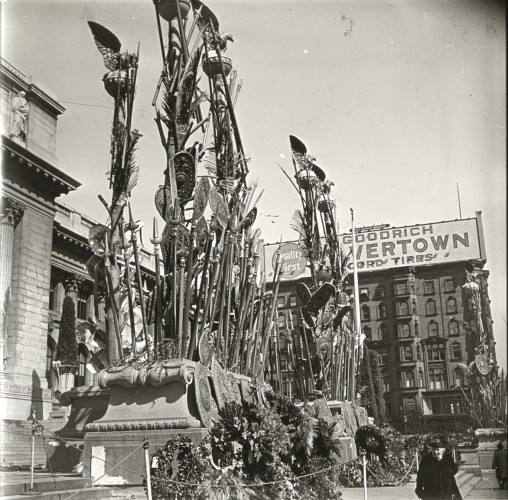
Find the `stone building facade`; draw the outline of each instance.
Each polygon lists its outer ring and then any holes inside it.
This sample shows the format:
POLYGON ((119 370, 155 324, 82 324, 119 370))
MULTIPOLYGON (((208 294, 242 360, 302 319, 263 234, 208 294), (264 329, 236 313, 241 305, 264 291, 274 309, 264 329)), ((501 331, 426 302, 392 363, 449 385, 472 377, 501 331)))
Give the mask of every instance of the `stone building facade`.
MULTIPOLYGON (((454 430, 463 425, 468 416, 466 396, 468 392, 465 370, 469 364, 475 361, 475 347, 479 344, 474 334, 476 316, 473 303, 462 288, 467 278, 467 272, 474 272, 481 291, 483 326, 491 352, 495 353, 488 287, 489 272, 485 269, 486 257, 481 213, 477 211, 476 218, 395 228, 386 225, 356 230, 356 248, 358 265, 361 325, 367 346, 377 352, 383 378, 385 408, 388 419, 403 431, 415 432, 434 428, 454 430)), ((301 257, 296 242, 287 242, 280 247, 287 266, 280 284, 278 296, 278 326, 281 336, 280 345, 282 356, 287 352, 285 333, 286 317, 292 315, 293 324, 298 325, 300 321, 298 309, 301 305, 296 292, 296 283, 310 281, 305 259, 301 257)), ((273 261, 278 245, 265 245, 265 272, 269 282, 273 277, 273 261)), ((282 359, 283 379, 287 393, 296 387, 287 359, 282 359)), ((351 233, 339 236, 344 249, 351 246, 351 233)), ((353 273, 349 274, 346 284, 346 294, 353 295, 353 273)))
MULTIPOLYGON (((104 319, 104 309, 100 301, 97 312, 94 306, 94 285, 86 266, 93 253, 88 241, 89 231, 97 222, 62 203, 60 197, 78 188, 81 184, 56 166, 57 119, 65 110, 59 103, 8 62, 0 58, 1 151, 2 174, 0 225, 0 296, 2 300, 1 330, 0 397, 0 425, 13 432, 29 420, 35 408, 37 419, 46 423, 47 428, 60 429, 65 413, 59 403, 58 378, 53 366, 56 350, 63 299, 67 294, 74 299, 78 328, 79 366, 75 386, 95 384, 97 362, 92 359, 98 344, 85 335, 80 336, 79 325, 86 320, 100 326, 104 319), (26 116, 16 116, 16 107, 23 98, 26 102, 26 116)), ((148 289, 153 287, 155 268, 155 255, 146 249, 141 249, 142 276, 148 289)), ((7 434, 2 434, 4 444, 7 434)))

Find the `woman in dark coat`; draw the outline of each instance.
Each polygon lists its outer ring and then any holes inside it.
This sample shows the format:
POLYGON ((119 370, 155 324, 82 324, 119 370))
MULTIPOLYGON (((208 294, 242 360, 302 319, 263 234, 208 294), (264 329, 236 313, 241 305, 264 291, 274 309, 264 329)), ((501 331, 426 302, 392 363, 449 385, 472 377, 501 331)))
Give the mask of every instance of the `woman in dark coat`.
POLYGON ((447 452, 446 447, 442 440, 438 439, 431 443, 432 451, 421 459, 417 476, 415 493, 420 498, 424 500, 463 500, 456 483, 455 475, 459 470, 453 459, 451 453, 447 452))

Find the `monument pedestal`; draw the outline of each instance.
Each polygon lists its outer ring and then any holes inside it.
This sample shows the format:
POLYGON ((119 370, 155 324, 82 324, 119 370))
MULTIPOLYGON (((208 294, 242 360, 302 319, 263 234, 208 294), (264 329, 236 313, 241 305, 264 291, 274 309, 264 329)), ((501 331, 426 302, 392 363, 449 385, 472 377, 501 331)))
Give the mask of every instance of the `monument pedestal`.
POLYGON ((143 442, 148 439, 151 453, 166 443, 171 436, 179 433, 189 436, 197 445, 208 433, 208 429, 204 428, 201 422, 196 402, 195 387, 193 383, 196 363, 185 359, 166 360, 160 365, 138 368, 126 366, 103 370, 99 375, 99 386, 109 389, 109 400, 104 415, 85 425, 83 464, 84 476, 93 478, 95 484, 104 485, 142 484, 145 474, 143 442))

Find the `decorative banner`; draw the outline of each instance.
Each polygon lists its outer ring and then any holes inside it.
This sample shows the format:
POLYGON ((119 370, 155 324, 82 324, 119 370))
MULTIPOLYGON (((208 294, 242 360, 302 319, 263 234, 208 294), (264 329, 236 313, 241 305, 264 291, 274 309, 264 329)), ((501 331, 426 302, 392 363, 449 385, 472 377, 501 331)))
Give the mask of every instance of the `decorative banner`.
MULTIPOLYGON (((378 226, 368 230, 359 229, 355 236, 357 265, 358 272, 382 270, 408 266, 417 266, 475 259, 486 259, 484 245, 481 217, 479 212, 477 218, 465 219, 400 227, 378 226)), ((281 257, 285 257, 285 265, 281 280, 291 280, 297 277, 304 278, 309 277, 310 273, 296 241, 281 244, 281 257)), ((280 244, 268 244, 264 246, 266 279, 272 279, 274 271, 277 251, 280 244)), ((352 233, 339 235, 340 242, 346 254, 352 249, 352 233)), ((347 267, 352 270, 352 258, 347 267)))

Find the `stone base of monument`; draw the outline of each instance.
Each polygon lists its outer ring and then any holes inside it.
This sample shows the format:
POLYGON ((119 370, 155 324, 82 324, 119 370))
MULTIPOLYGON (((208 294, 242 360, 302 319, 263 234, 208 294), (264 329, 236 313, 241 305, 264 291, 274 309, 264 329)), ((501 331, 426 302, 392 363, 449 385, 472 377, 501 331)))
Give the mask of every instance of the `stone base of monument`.
POLYGON ((506 428, 480 428, 475 430, 475 435, 478 440, 478 449, 477 447, 478 462, 481 469, 492 469, 492 461, 493 455, 497 448, 498 443, 501 441, 506 449, 507 441, 507 432, 506 428))
POLYGON ((145 464, 143 444, 147 438, 149 445, 149 454, 153 453, 165 444, 172 435, 181 434, 188 437, 197 445, 205 438, 209 431, 205 428, 179 429, 116 431, 90 432, 86 434, 85 439, 84 453, 85 457, 83 473, 84 477, 91 477, 96 485, 142 485, 145 478, 145 464))
POLYGON ((137 369, 131 366, 121 366, 102 371, 99 375, 99 386, 109 388, 109 399, 106 411, 101 417, 86 425, 84 439, 83 472, 86 477, 91 477, 96 485, 121 485, 125 484, 138 485, 142 484, 145 476, 145 467, 143 443, 148 438, 150 454, 166 443, 170 436, 180 433, 189 436, 197 445, 210 432, 202 425, 196 400, 194 378, 196 363, 185 359, 166 360, 160 365, 137 369))
POLYGON ((48 453, 47 469, 56 472, 80 472, 83 465, 83 442, 86 425, 99 419, 104 416, 108 407, 110 389, 101 389, 97 387, 89 387, 83 386, 71 390, 62 394, 60 401, 62 405, 69 407, 69 417, 64 427, 54 433, 57 434, 49 437, 47 449, 48 453))

